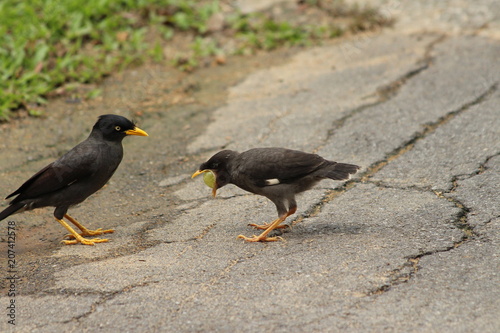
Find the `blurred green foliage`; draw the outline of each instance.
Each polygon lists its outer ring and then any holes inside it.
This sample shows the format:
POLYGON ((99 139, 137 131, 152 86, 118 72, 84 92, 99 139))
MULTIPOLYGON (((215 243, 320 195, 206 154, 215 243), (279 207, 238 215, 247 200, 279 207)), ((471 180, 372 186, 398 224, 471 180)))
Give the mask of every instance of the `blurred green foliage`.
MULTIPOLYGON (((182 69, 191 70, 197 67, 201 58, 224 53, 251 53, 258 49, 269 50, 285 45, 306 45, 317 39, 339 36, 342 30, 334 26, 306 26, 277 21, 259 13, 248 15, 241 14, 235 8, 230 14, 224 13, 223 31, 210 31, 209 22, 214 15, 221 12, 220 1, 169 0, 1 0, 0 8, 0 120, 6 120, 12 110, 23 108, 33 115, 38 115, 37 106, 45 103, 48 96, 57 88, 69 83, 85 83, 96 82, 115 71, 130 65, 148 60, 159 62, 167 60, 182 69), (173 38, 176 33, 189 33, 193 35, 190 55, 165 60, 163 45, 173 38), (224 42, 228 37, 237 41, 232 51, 224 50, 224 42), (156 37, 150 38, 153 31, 156 37)), ((88 98, 99 96, 98 90, 89 92, 88 98)))

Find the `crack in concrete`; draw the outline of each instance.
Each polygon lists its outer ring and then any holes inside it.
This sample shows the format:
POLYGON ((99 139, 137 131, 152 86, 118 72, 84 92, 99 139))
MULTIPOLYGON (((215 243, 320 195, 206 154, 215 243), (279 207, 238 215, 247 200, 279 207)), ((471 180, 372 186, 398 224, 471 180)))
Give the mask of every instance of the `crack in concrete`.
MULTIPOLYGON (((391 288, 403 283, 406 283, 414 277, 421 267, 419 265, 421 258, 439 253, 449 252, 457 248, 462 245, 473 237, 478 235, 473 231, 473 227, 468 222, 468 216, 470 209, 464 206, 463 204, 456 200, 448 200, 455 204, 460 210, 452 224, 463 232, 462 238, 455 242, 450 246, 440 249, 423 252, 408 258, 406 263, 388 273, 389 281, 378 287, 367 292, 365 296, 369 296, 380 295, 392 289, 391 288)), ((438 197, 449 199, 438 195, 438 197)))
POLYGON ((259 144, 263 142, 274 132, 273 129, 276 125, 277 122, 282 119, 291 114, 291 110, 287 109, 286 109, 282 112, 281 112, 268 122, 267 126, 268 132, 263 134, 262 135, 258 140, 259 144))
POLYGON ((213 228, 217 225, 216 223, 212 223, 204 228, 201 233, 193 238, 192 239, 196 240, 200 240, 204 238, 210 231, 213 228))
MULTIPOLYGON (((342 127, 348 119, 359 113, 388 101, 395 97, 402 87, 408 81, 429 68, 434 58, 431 53, 437 44, 443 42, 447 37, 441 34, 426 46, 423 57, 415 63, 422 65, 404 74, 392 82, 383 86, 379 87, 375 93, 379 96, 377 101, 375 102, 362 105, 348 112, 342 117, 334 121, 325 139, 325 143, 316 148, 314 152, 318 151, 334 135, 335 131, 342 127)), ((335 189, 328 190, 322 198, 320 202, 310 208, 291 222, 291 227, 307 218, 315 216, 320 212, 323 205, 355 186, 360 181, 355 179, 351 179, 335 189)), ((372 164, 365 172, 361 174, 361 182, 365 182, 392 160, 398 157, 413 148, 413 144, 417 141, 418 136, 405 143, 394 152, 390 153, 387 158, 372 164)), ((430 133, 421 133, 422 137, 430 133)))
POLYGON ((254 247, 254 250, 249 254, 240 257, 235 259, 229 260, 227 265, 223 269, 219 271, 218 275, 215 276, 205 283, 203 283, 190 295, 184 298, 182 302, 178 304, 178 308, 176 309, 176 313, 181 313, 183 308, 193 301, 199 293, 206 293, 214 285, 222 279, 228 274, 229 274, 236 265, 241 263, 255 256, 260 252, 264 251, 268 247, 266 246, 262 247, 254 247))
MULTIPOLYGON (((367 292, 366 296, 380 295, 388 291, 393 287, 409 281, 417 273, 420 268, 419 263, 421 258, 427 256, 450 251, 462 245, 470 239, 479 235, 469 223, 468 218, 470 208, 455 198, 444 196, 444 193, 425 188, 421 188, 414 186, 411 188, 427 192, 430 191, 440 198, 453 203, 459 210, 452 224, 463 233, 461 238, 446 248, 423 252, 408 258, 406 263, 390 272, 388 276, 390 280, 381 286, 367 292)), ((370 178, 392 160, 397 158, 408 151, 412 149, 416 142, 420 141, 439 127, 467 110, 471 107, 484 101, 498 89, 498 83, 494 83, 492 86, 477 98, 470 102, 465 104, 457 110, 450 112, 436 121, 427 125, 423 131, 410 140, 404 145, 389 155, 386 161, 382 161, 377 165, 366 172, 362 178, 362 182, 375 184, 376 186, 387 187, 391 186, 380 182, 370 181, 370 178)), ((469 178, 484 172, 488 168, 484 165, 498 153, 487 158, 485 162, 481 163, 479 168, 467 176, 469 178)), ((452 179, 453 187, 448 193, 454 192, 458 185, 459 177, 464 175, 455 175, 452 179)), ((409 188, 394 187, 405 190, 409 188)))
POLYGON ((416 143, 427 137, 431 133, 435 132, 438 128, 447 123, 473 106, 482 103, 498 89, 498 82, 494 82, 488 89, 473 100, 467 103, 466 103, 456 110, 451 111, 436 120, 436 121, 425 124, 423 130, 417 133, 399 147, 388 153, 386 158, 372 164, 362 175, 361 182, 366 182, 390 162, 398 158, 403 155, 414 147, 416 143))
MULTIPOLYGON (((400 284, 408 282, 418 272, 421 267, 419 265, 421 258, 439 253, 452 251, 462 245, 473 237, 478 236, 477 232, 474 232, 473 227, 468 222, 468 215, 471 210, 457 199, 445 197, 442 193, 431 190, 430 191, 440 198, 452 202, 459 210, 454 219, 451 223, 458 229, 462 231, 462 237, 451 245, 444 248, 422 252, 407 258, 407 262, 395 269, 389 272, 388 276, 389 281, 377 288, 371 290, 366 293, 366 296, 380 295, 390 290, 391 288, 400 284)), ((429 192, 429 190, 422 189, 423 192, 429 192)), ((400 189, 405 190, 408 188, 401 188, 400 189)), ((391 187, 395 189, 400 187, 391 187)), ((381 186, 386 188, 389 186, 381 186)))
MULTIPOLYGON (((79 295, 97 295, 101 297, 98 300, 92 303, 88 311, 72 318, 61 322, 63 324, 73 321, 79 321, 88 317, 97 310, 97 308, 112 300, 120 294, 128 292, 133 289, 146 286, 155 283, 161 282, 157 280, 150 280, 131 284, 126 286, 119 290, 110 292, 102 292, 94 290, 83 290, 79 289, 75 290, 72 289, 54 290, 50 292, 44 292, 48 295, 73 295, 76 293, 79 295)), ((225 268, 220 271, 218 275, 214 277, 205 283, 201 284, 199 288, 189 296, 183 299, 178 308, 176 313, 180 313, 182 309, 190 302, 194 300, 198 294, 205 292, 223 278, 238 264, 257 255, 260 252, 264 251, 266 247, 259 247, 261 248, 256 248, 249 254, 229 261, 225 268)), ((211 224, 204 229, 197 237, 184 241, 185 242, 202 239, 216 224, 211 224)), ((197 245, 188 246, 178 253, 178 257, 182 256, 182 255, 193 248, 197 245)), ((98 261, 103 260, 100 258, 95 260, 98 261)))
POLYGON ((335 132, 343 126, 346 122, 348 120, 354 116, 372 107, 374 107, 384 102, 384 101, 380 99, 375 102, 370 103, 362 105, 352 110, 347 112, 344 116, 334 121, 328 131, 323 144, 320 145, 313 150, 313 153, 315 153, 325 146, 328 141, 334 136, 335 132))
POLYGON ((455 191, 458 187, 458 182, 463 180, 468 179, 481 174, 485 172, 485 171, 489 169, 486 165, 490 160, 491 159, 495 157, 500 156, 500 152, 499 152, 487 157, 484 162, 480 163, 478 169, 468 174, 464 174, 454 175, 452 178, 452 187, 449 191, 443 192, 446 193, 451 193, 455 191))
POLYGON ((74 320, 79 321, 82 319, 86 318, 96 311, 98 307, 104 304, 113 299, 122 293, 127 292, 133 289, 150 285, 151 284, 158 283, 160 282, 155 280, 153 281, 146 281, 126 286, 123 288, 121 290, 102 294, 103 293, 97 293, 102 295, 100 299, 95 302, 91 304, 89 311, 62 322, 63 324, 68 323, 74 320))
POLYGON ((423 65, 415 69, 410 71, 404 75, 392 82, 383 86, 379 87, 376 92, 379 97, 379 103, 387 101, 396 96, 399 91, 404 85, 410 79, 419 74, 425 70, 429 68, 430 64, 431 64, 432 58, 429 57, 428 59, 424 58, 425 59, 418 62, 423 62, 423 65))
MULTIPOLYGON (((434 132, 440 127, 474 106, 483 102, 498 89, 498 82, 494 82, 487 90, 471 101, 466 103, 456 110, 451 111, 433 122, 427 123, 422 131, 417 133, 411 138, 390 153, 383 159, 372 164, 366 171, 361 174, 359 179, 353 179, 349 180, 339 187, 326 191, 320 202, 312 206, 305 212, 296 218, 291 224, 294 225, 309 217, 315 216, 321 212, 323 206, 334 199, 360 183, 372 183, 378 186, 387 187, 390 186, 379 182, 371 181, 371 178, 390 162, 400 157, 411 150, 415 144, 434 132)), ((460 210, 452 223, 457 228, 463 232, 462 238, 446 248, 428 251, 409 257, 403 265, 391 271, 388 276, 390 280, 381 286, 366 292, 366 297, 383 294, 388 291, 393 287, 400 284, 408 282, 420 269, 419 262, 422 257, 438 253, 450 251, 460 246, 473 237, 477 235, 472 226, 468 223, 468 215, 471 210, 457 199, 445 197, 442 193, 426 188, 422 188, 415 186, 401 188, 406 190, 410 188, 432 193, 451 202, 460 210)), ((482 173, 486 169, 485 164, 490 159, 498 154, 491 156, 474 172, 469 176, 473 176, 482 173)), ((401 85, 395 85, 392 89, 385 92, 383 96, 393 97, 401 85)), ((414 71, 407 74, 409 79, 429 66, 422 66, 419 71, 414 71)), ((457 176, 454 176, 454 186, 456 189, 457 176)), ((359 112, 370 106, 366 105, 362 110, 355 112, 359 112)), ((434 43, 438 42, 445 37, 435 41, 434 43)), ((432 59, 428 57, 429 63, 432 59)))
MULTIPOLYGON (((421 258, 427 256, 450 251, 460 246, 478 234, 473 231, 473 227, 467 221, 470 209, 457 200, 450 198, 444 196, 440 193, 427 188, 423 188, 414 186, 408 187, 391 186, 386 184, 381 184, 378 182, 368 181, 362 183, 370 183, 383 188, 387 188, 405 190, 414 190, 422 192, 430 192, 435 194, 440 198, 447 200, 453 203, 460 211, 456 214, 455 219, 451 222, 455 227, 463 232, 462 237, 451 245, 440 249, 425 251, 415 255, 408 257, 406 262, 400 266, 388 272, 387 275, 388 281, 378 287, 363 293, 365 297, 381 295, 396 286, 410 281, 420 269, 419 263, 421 258)), ((344 192, 338 191, 331 199, 344 192)), ((359 181, 353 181, 351 187, 356 185, 359 181)))
POLYGON ((393 81, 385 85, 379 87, 374 93, 367 96, 367 97, 378 96, 377 101, 362 105, 348 112, 342 117, 334 121, 326 136, 324 144, 318 147, 313 151, 315 152, 322 148, 330 139, 334 135, 336 130, 340 129, 345 123, 348 120, 357 114, 388 101, 395 97, 403 86, 407 83, 407 81, 422 73, 430 67, 434 59, 431 53, 435 46, 446 39, 446 35, 438 35, 438 37, 432 41, 425 47, 425 51, 423 57, 415 62, 418 67, 409 71, 393 81))
POLYGON ((44 292, 45 295, 62 295, 67 296, 72 295, 72 296, 76 295, 80 296, 91 295, 89 296, 96 295, 101 296, 98 300, 92 303, 89 310, 81 314, 72 317, 72 318, 55 322, 51 322, 44 325, 39 325, 35 327, 38 329, 48 326, 51 326, 55 323, 66 324, 75 321, 79 322, 80 320, 88 317, 97 310, 98 307, 113 299, 120 294, 124 292, 127 292, 133 289, 151 285, 149 284, 159 283, 159 281, 154 280, 152 281, 146 281, 139 283, 126 286, 120 290, 111 292, 100 292, 91 290, 87 290, 83 291, 82 290, 74 291, 66 289, 62 292, 59 290, 55 290, 51 292, 44 292))
POLYGON ((413 258, 409 258, 407 262, 401 266, 390 271, 389 277, 389 281, 380 286, 365 293, 365 297, 380 295, 388 291, 393 287, 403 283, 407 282, 418 272, 419 268, 418 263, 419 265, 420 258, 413 258))
MULTIPOLYGON (((51 292, 46 292, 47 295, 65 295, 78 293, 80 295, 101 295, 100 299, 92 303, 89 311, 65 321, 60 322, 63 323, 68 323, 74 320, 78 321, 89 316, 96 311, 97 307, 106 303, 121 294, 136 288, 146 286, 154 283, 158 283, 161 281, 155 280, 145 281, 128 285, 119 290, 110 292, 103 292, 92 290, 80 290, 82 289, 74 290, 70 289, 54 290, 51 292)), ((247 256, 231 261, 221 273, 218 277, 213 278, 210 282, 210 285, 212 285, 228 272, 238 263, 255 256, 262 248, 247 256)), ((213 224, 206 227, 198 237, 192 238, 182 242, 185 243, 203 238, 216 224, 213 224)), ((204 288, 206 289, 207 283, 206 283, 189 297, 185 299, 184 303, 192 299, 204 288)), ((179 258, 188 251, 193 249, 194 245, 189 245, 177 254, 179 258)), ((93 261, 100 261, 109 257, 117 258, 114 256, 106 256, 106 258, 97 258, 93 261)), ((136 250, 131 253, 123 254, 127 255, 142 251, 143 250, 136 250)), ((163 242, 155 242, 158 244, 163 242)), ((148 248, 153 245, 145 247, 148 248)))

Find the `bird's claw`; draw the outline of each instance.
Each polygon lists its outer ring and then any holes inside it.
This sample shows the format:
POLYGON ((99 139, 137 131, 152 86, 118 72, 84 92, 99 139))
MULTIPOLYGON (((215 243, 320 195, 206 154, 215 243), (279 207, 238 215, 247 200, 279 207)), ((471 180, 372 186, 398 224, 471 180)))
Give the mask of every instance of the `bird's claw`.
MULTIPOLYGON (((99 229, 93 230, 86 229, 79 233, 80 236, 96 236, 101 235, 105 233, 113 233, 114 231, 114 229, 101 230, 103 229, 101 228, 97 228, 99 229)), ((75 238, 74 235, 70 234, 68 234, 64 237, 75 238)))
MULTIPOLYGON (((271 223, 265 223, 261 225, 252 223, 251 223, 247 225, 255 228, 263 230, 267 230, 271 225, 271 223)), ((284 224, 283 225, 279 225, 272 229, 279 229, 288 228, 291 226, 284 224)))
POLYGON ((265 237, 253 235, 252 237, 247 237, 243 235, 240 235, 236 238, 240 239, 240 238, 246 241, 251 242, 270 242, 274 241, 283 240, 283 238, 279 236, 273 237, 269 237, 263 236, 265 237))
POLYGON ((107 239, 93 238, 95 239, 87 239, 82 237, 78 239, 68 240, 62 240, 61 242, 65 244, 66 245, 72 245, 80 243, 84 245, 89 245, 93 246, 96 243, 101 243, 110 241, 107 239))

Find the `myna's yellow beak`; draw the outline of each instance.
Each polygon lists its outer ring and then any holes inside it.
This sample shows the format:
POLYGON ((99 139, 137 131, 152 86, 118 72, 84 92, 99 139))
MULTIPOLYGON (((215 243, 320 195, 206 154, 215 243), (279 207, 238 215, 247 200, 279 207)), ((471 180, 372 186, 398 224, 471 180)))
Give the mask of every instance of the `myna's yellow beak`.
POLYGON ((134 129, 125 131, 125 134, 128 135, 146 136, 148 136, 148 134, 143 130, 137 127, 134 127, 134 129))
POLYGON ((192 177, 192 179, 201 174, 206 172, 211 171, 207 169, 205 170, 199 170, 192 174, 191 179, 192 177))
POLYGON ((197 176, 201 174, 204 174, 204 181, 207 186, 211 188, 212 188, 212 194, 214 198, 216 195, 217 188, 216 181, 216 177, 213 171, 209 169, 204 169, 206 170, 199 170, 194 173, 191 177, 191 178, 195 178, 197 176))

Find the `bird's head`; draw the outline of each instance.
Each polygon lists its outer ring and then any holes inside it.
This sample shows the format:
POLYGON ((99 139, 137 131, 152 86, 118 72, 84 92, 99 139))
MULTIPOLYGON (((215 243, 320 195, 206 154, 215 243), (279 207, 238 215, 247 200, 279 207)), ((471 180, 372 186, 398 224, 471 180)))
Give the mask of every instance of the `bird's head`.
POLYGON ((212 188, 212 194, 215 198, 217 189, 218 189, 230 183, 231 180, 229 170, 231 159, 239 153, 229 150, 224 150, 212 156, 209 160, 205 162, 200 165, 199 170, 192 174, 192 179, 201 174, 204 174, 204 180, 206 185, 212 188))
POLYGON ((146 132, 136 126, 133 122, 122 116, 110 114, 105 115, 101 115, 96 123, 93 128, 92 132, 99 132, 104 139, 112 141, 121 141, 125 136, 129 135, 148 136, 146 132))

